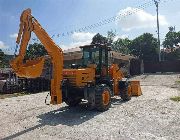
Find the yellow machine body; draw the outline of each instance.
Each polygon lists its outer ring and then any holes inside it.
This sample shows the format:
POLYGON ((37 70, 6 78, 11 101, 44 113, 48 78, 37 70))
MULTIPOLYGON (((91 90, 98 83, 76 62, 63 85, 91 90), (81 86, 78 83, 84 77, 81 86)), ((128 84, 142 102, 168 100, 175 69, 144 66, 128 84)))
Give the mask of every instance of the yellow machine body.
MULTIPOLYGON (((95 75, 96 67, 95 65, 94 67, 90 66, 93 68, 89 68, 71 69, 63 69, 63 78, 67 79, 69 80, 69 84, 71 84, 71 86, 78 88, 82 88, 86 86, 88 82, 89 84, 90 82, 95 84, 96 76, 98 75, 95 75)), ((123 73, 122 72, 117 64, 112 64, 109 68, 109 74, 113 82, 113 92, 115 96, 118 96, 120 92, 119 85, 119 81, 123 79, 124 77, 123 73)), ((129 85, 128 88, 128 94, 131 96, 138 96, 142 95, 142 93, 140 85, 140 81, 133 81, 131 80, 129 85)))
POLYGON ((114 95, 119 95, 119 94, 120 90, 119 92, 118 82, 119 80, 123 80, 121 79, 125 77, 124 76, 122 72, 118 66, 117 64, 112 64, 110 67, 109 71, 111 78, 112 80, 113 78, 113 87, 114 95))
POLYGON ((63 78, 64 78, 68 79, 70 84, 71 84, 71 86, 79 88, 82 88, 86 86, 88 82, 89 83, 90 82, 95 83, 95 69, 93 68, 82 68, 80 69, 63 69, 63 78))
MULTIPOLYGON (((120 91, 119 87, 119 83, 118 82, 124 78, 124 76, 122 72, 117 64, 112 64, 109 69, 109 74, 110 72, 111 79, 113 79, 113 87, 114 95, 117 95, 115 96, 119 95, 120 91)), ((130 83, 128 87, 128 94, 131 96, 138 96, 142 95, 142 93, 140 85, 140 81, 129 81, 130 83)))
POLYGON ((129 92, 131 93, 131 96, 141 96, 142 94, 141 88, 140 85, 140 81, 130 81, 130 87, 131 87, 129 92))
POLYGON ((40 58, 39 58, 35 60, 27 60, 25 64, 24 62, 20 67, 17 67, 13 65, 15 63, 11 63, 11 65, 14 69, 14 73, 15 72, 17 76, 22 77, 31 78, 35 78, 39 76, 40 74, 41 76, 43 65, 44 67, 44 63, 45 59, 42 57, 40 58))

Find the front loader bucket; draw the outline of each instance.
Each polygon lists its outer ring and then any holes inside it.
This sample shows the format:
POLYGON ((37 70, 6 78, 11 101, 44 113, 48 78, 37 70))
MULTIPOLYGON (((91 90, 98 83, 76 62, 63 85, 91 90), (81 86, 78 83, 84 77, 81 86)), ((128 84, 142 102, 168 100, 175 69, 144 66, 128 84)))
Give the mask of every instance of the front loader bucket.
POLYGON ((130 81, 131 89, 131 95, 134 96, 138 96, 142 95, 142 93, 140 85, 140 81, 130 81))
POLYGON ((18 67, 15 62, 17 61, 12 61, 11 64, 12 69, 15 71, 16 75, 20 77, 33 78, 39 77, 41 75, 43 68, 45 59, 43 57, 39 58, 35 60, 27 60, 26 63, 19 64, 18 67))

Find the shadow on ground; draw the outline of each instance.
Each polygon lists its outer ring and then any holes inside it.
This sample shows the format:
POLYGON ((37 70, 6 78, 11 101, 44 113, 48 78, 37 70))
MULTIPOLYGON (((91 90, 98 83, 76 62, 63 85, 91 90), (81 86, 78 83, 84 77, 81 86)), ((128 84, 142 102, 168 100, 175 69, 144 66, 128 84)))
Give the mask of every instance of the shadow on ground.
MULTIPOLYGON (((90 110, 87 108, 87 104, 84 103, 76 107, 67 107, 69 106, 62 107, 59 109, 55 110, 42 114, 36 117, 39 118, 39 124, 37 125, 24 130, 16 133, 7 137, 3 138, 3 140, 7 140, 12 139, 34 130, 38 128, 40 128, 47 125, 54 126, 61 124, 64 125, 70 126, 79 125, 91 119, 97 115, 102 113, 95 110, 90 110)), ((115 105, 119 105, 123 103, 123 101, 119 99, 113 98, 112 100, 112 104, 115 105)))
POLYGON ((60 124, 70 126, 82 124, 84 122, 89 120, 95 116, 102 113, 94 110, 88 110, 88 107, 87 109, 86 104, 82 104, 76 107, 70 107, 66 106, 59 109, 48 112, 44 114, 39 115, 38 118, 40 118, 40 119, 39 123, 41 124, 55 126, 60 124))
POLYGON ((62 107, 59 109, 55 110, 42 114, 36 117, 39 118, 39 124, 37 124, 37 125, 11 135, 4 138, 1 140, 7 140, 11 139, 16 138, 24 134, 47 125, 54 126, 61 124, 63 125, 72 126, 81 124, 84 122, 89 120, 95 116, 102 113, 94 110, 88 110, 86 106, 86 104, 82 104, 76 107, 67 107, 69 106, 62 107))

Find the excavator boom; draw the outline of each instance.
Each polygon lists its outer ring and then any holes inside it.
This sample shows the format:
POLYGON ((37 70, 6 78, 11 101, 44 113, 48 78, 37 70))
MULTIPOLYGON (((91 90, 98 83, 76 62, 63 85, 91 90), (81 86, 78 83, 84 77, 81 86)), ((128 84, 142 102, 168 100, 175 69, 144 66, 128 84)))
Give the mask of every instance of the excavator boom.
POLYGON ((19 77, 35 78, 40 76, 42 72, 43 67, 45 58, 44 57, 40 57, 34 60, 27 60, 24 64, 23 62, 27 47, 29 41, 31 36, 31 32, 34 32, 41 42, 47 51, 51 59, 53 68, 52 72, 51 87, 51 92, 50 90, 51 98, 51 104, 58 104, 62 103, 62 93, 61 84, 63 77, 62 73, 63 69, 63 53, 62 49, 57 46, 38 22, 31 14, 31 9, 27 9, 22 12, 20 19, 20 26, 18 36, 16 42, 18 45, 20 42, 20 47, 18 56, 11 61, 10 64, 12 68, 19 77))

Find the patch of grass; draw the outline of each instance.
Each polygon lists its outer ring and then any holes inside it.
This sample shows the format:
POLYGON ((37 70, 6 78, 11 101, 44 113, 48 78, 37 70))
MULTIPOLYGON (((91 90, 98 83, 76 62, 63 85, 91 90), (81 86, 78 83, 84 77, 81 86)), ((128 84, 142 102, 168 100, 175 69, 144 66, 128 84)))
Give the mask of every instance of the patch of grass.
POLYGON ((169 98, 173 101, 180 102, 180 96, 176 96, 174 97, 169 98))
POLYGON ((20 92, 20 93, 6 94, 2 94, 1 92, 0 97, 0 99, 3 99, 8 98, 21 96, 28 95, 31 93, 24 92, 20 92))
POLYGON ((175 81, 175 82, 172 86, 172 88, 178 88, 176 89, 180 90, 180 80, 179 80, 175 81))

